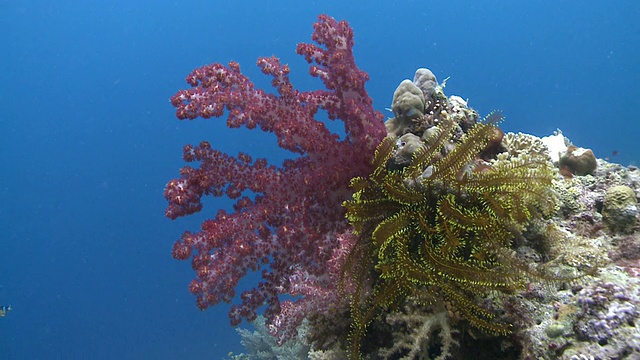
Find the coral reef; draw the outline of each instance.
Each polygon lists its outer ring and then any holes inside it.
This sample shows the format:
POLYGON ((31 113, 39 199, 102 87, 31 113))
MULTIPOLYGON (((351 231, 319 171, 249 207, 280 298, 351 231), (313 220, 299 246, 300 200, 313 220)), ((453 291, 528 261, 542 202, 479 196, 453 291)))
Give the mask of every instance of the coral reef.
MULTIPOLYGON (((511 333, 512 323, 519 323, 517 312, 499 316, 501 303, 509 302, 496 295, 502 293, 506 297, 536 282, 558 283, 579 277, 579 273, 566 268, 555 268, 551 273, 538 266, 553 250, 558 257, 560 253, 551 243, 563 237, 562 231, 555 228, 550 218, 556 211, 556 193, 551 187, 562 184, 544 142, 531 135, 502 133, 495 124, 502 119, 500 113, 492 113, 483 120, 457 96, 446 97, 431 72, 420 68, 414 79, 421 78, 420 73, 426 73, 435 88, 423 102, 416 85, 404 80, 395 92, 393 101, 395 118, 387 120, 389 135, 378 148, 373 161, 376 170, 367 178, 356 178, 351 182, 355 190, 354 199, 346 202, 347 216, 361 237, 354 250, 357 264, 371 262, 368 266, 361 266, 350 274, 357 279, 373 279, 373 289, 358 288, 352 301, 353 341, 352 358, 368 357, 376 350, 367 348, 367 342, 383 346, 367 337, 381 338, 367 333, 368 326, 377 328, 369 332, 394 332, 380 327, 377 312, 393 310, 417 294, 430 293, 431 298, 420 303, 433 314, 441 314, 434 309, 445 307, 452 318, 466 321, 483 332, 504 337, 511 333), (412 102, 403 102, 399 99, 416 99, 412 102)), ((566 260, 581 271, 592 271, 596 255, 587 250, 566 260)), ((415 348, 401 347, 394 343, 390 351, 409 358, 418 357, 415 348)), ((438 356, 450 352, 450 340, 438 356)), ((558 134, 557 138, 564 144, 570 142, 558 134)), ((435 324, 425 319, 424 324, 435 324)))
POLYGON ((323 81, 327 90, 303 92, 294 89, 288 77, 289 68, 273 57, 257 60, 263 72, 272 77, 277 94, 256 89, 235 63, 208 65, 187 76, 191 89, 180 91, 171 99, 180 119, 220 117, 227 111, 229 127, 245 126, 275 133, 281 147, 299 156, 277 167, 243 153, 235 157, 220 153, 207 142, 184 148, 184 160, 197 165, 183 167, 180 178, 169 181, 164 195, 170 203, 165 214, 172 219, 202 210, 201 197, 225 195, 236 201, 233 213, 221 211, 196 233, 186 232, 174 247, 173 256, 191 260, 198 277, 190 286, 200 308, 235 300, 237 283, 250 271, 262 270, 262 281, 241 295, 229 314, 234 325, 244 319, 254 321, 255 331, 239 330, 248 354, 236 355, 236 359, 551 359, 640 359, 640 231, 637 202, 640 186, 640 170, 597 159, 592 151, 576 147, 560 132, 542 139, 526 134, 503 133, 497 126, 503 115, 497 111, 481 119, 462 97, 444 95, 446 81, 439 84, 430 69, 418 69, 413 80, 403 80, 392 96, 393 117, 383 124, 363 86, 368 76, 356 67, 353 57, 353 32, 347 24, 322 15, 314 27, 313 39, 318 45, 300 44, 297 51, 311 64, 310 73, 323 81), (320 110, 345 123, 346 135, 342 140, 313 116, 320 110), (264 319, 256 314, 264 308, 264 319))
POLYGON ((413 110, 396 113, 404 127, 395 129, 379 146, 373 160, 374 171, 367 177, 354 178, 354 199, 345 202, 348 217, 359 234, 350 234, 343 249, 353 249, 348 255, 341 251, 342 282, 356 288, 344 294, 351 294, 351 312, 343 307, 307 313, 309 353, 310 359, 469 359, 640 359, 640 229, 637 210, 637 195, 640 190, 640 169, 597 160, 597 167, 588 175, 561 176, 559 160, 572 143, 560 132, 543 140, 532 135, 509 133, 501 135, 493 131, 498 114, 478 121, 477 113, 453 96, 446 98, 441 86, 436 85, 419 116, 407 117, 413 110), (494 179, 515 175, 509 168, 526 168, 524 182, 534 196, 525 200, 501 195, 522 187, 513 179, 506 185, 494 179), (492 187, 483 188, 481 179, 493 179, 492 187), (487 156, 485 149, 494 145, 493 155, 487 156), (499 144, 489 145, 498 137, 499 144))
POLYGON ((362 259, 373 258, 375 285, 374 292, 365 299, 358 299, 362 291, 357 291, 352 308, 354 352, 377 308, 404 302, 407 296, 428 292, 448 303, 452 310, 480 329, 493 334, 508 334, 508 325, 492 321, 494 314, 478 304, 476 296, 491 291, 510 291, 523 287, 522 278, 528 273, 526 265, 511 256, 511 240, 521 232, 530 220, 552 212, 555 207, 555 198, 549 188, 556 174, 547 158, 522 154, 513 157, 506 151, 490 161, 481 161, 480 156, 496 135, 494 123, 502 117, 491 113, 484 121, 476 123, 457 140, 456 131, 459 127, 445 109, 436 118, 437 128, 432 138, 414 152, 411 162, 401 170, 395 170, 399 164, 388 165, 394 152, 402 151, 403 142, 397 143, 395 136, 386 137, 377 149, 373 162, 376 167, 368 178, 354 178, 352 184, 356 191, 352 200, 345 202, 347 217, 361 237, 356 247, 364 249, 362 259))

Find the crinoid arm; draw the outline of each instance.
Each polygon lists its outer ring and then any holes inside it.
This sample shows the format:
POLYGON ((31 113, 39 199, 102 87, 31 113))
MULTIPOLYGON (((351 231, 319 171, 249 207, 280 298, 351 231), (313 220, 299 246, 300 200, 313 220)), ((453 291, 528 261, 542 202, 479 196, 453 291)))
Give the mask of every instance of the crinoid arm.
POLYGON ((470 324, 489 334, 504 335, 510 332, 510 325, 495 320, 495 314, 478 302, 479 297, 490 292, 508 293, 524 287, 527 269, 512 257, 511 241, 532 219, 552 212, 557 202, 550 188, 555 173, 547 159, 532 155, 522 154, 515 156, 500 153, 492 160, 481 156, 492 142, 499 143, 501 131, 496 126, 504 118, 500 112, 493 112, 482 121, 460 127, 459 120, 444 110, 437 112, 428 136, 422 136, 422 145, 413 153, 409 164, 393 163, 403 145, 392 135, 384 139, 377 148, 373 162, 375 169, 368 178, 358 178, 351 182, 355 192, 352 199, 344 202, 347 218, 360 236, 367 254, 362 255, 371 262, 371 269, 359 268, 364 272, 368 271, 373 281, 373 289, 368 296, 361 288, 352 307, 352 357, 358 358, 360 344, 368 326, 378 311, 399 305, 408 297, 426 292, 433 293, 470 324))

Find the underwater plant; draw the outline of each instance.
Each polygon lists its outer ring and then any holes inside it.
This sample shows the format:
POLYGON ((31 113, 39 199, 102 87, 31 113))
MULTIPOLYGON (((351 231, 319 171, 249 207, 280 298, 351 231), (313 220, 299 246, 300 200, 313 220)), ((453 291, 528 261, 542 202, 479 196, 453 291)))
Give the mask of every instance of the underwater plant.
POLYGON ((496 320, 493 312, 479 304, 478 297, 491 291, 506 293, 523 287, 528 276, 534 271, 516 259, 511 248, 512 241, 532 219, 550 215, 556 207, 556 199, 550 188, 556 173, 550 162, 543 155, 503 152, 483 160, 488 145, 502 135, 496 124, 503 119, 501 113, 495 111, 463 132, 458 123, 447 111, 443 110, 435 115, 434 126, 420 138, 409 133, 399 138, 389 135, 378 145, 373 161, 374 171, 367 177, 356 177, 350 183, 355 192, 352 199, 344 202, 348 219, 360 237, 352 252, 347 270, 360 286, 352 297, 351 316, 353 321, 351 334, 352 358, 359 358, 361 343, 367 328, 379 311, 386 308, 397 308, 410 296, 431 294, 424 305, 433 305, 438 302, 450 311, 486 333, 500 335, 509 333, 510 325, 496 320), (409 146, 410 162, 399 163, 395 160, 398 154, 407 152, 409 146), (372 283, 372 290, 366 289, 366 283, 372 283))

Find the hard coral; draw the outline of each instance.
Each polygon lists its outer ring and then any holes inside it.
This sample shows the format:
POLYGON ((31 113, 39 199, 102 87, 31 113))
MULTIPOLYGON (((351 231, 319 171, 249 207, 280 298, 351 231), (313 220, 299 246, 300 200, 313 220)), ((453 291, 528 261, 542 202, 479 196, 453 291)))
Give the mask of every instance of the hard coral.
POLYGON ((597 163, 596 158, 592 150, 578 147, 574 145, 570 145, 564 153, 560 155, 559 163, 560 169, 568 172, 574 175, 582 176, 592 174, 597 167, 597 163))
POLYGON ((603 218, 611 230, 623 233, 627 233, 631 232, 637 220, 638 211, 636 193, 628 186, 624 185, 612 186, 606 191, 604 201, 602 212, 603 218))

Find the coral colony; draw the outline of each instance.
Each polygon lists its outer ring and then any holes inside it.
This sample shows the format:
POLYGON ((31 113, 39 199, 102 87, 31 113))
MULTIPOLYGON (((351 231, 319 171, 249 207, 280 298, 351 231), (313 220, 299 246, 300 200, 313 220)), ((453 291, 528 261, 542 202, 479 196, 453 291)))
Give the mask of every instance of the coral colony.
POLYGON ((527 134, 505 134, 497 127, 503 115, 496 111, 482 118, 459 96, 447 96, 431 70, 418 68, 413 80, 403 80, 392 96, 393 117, 383 123, 364 87, 369 76, 354 64, 352 28, 323 14, 314 25, 313 44, 299 44, 296 51, 310 63, 310 74, 321 79, 327 89, 305 92, 295 90, 288 77, 289 68, 272 57, 257 60, 263 73, 270 76, 277 95, 255 88, 236 63, 207 65, 194 71, 186 79, 192 88, 180 91, 171 98, 179 120, 227 116, 228 127, 260 128, 277 136, 279 146, 298 156, 277 166, 242 153, 235 157, 218 152, 207 142, 185 146, 183 157, 189 164, 166 186, 167 216, 171 219, 201 211, 203 195, 224 196, 236 200, 232 214, 221 210, 196 233, 187 232, 174 244, 173 257, 191 261, 198 277, 189 285, 200 309, 223 302, 233 303, 229 315, 233 326, 245 319, 254 322, 257 332, 240 331, 248 353, 232 356, 236 359, 312 358, 317 359, 465 359, 602 359, 640 356, 640 333, 637 328, 640 296, 640 242, 637 204, 640 170, 599 161, 591 150, 574 146, 559 132, 543 140, 527 134), (236 297, 237 283, 250 271, 261 271, 262 278, 255 286, 236 297), (332 134, 315 115, 324 110, 329 119, 344 121, 345 137, 332 134))
MULTIPOLYGON (((262 281, 254 288, 240 294, 241 304, 233 306, 230 315, 232 324, 239 324, 242 318, 255 320, 257 308, 267 303, 265 316, 279 333, 301 321, 306 307, 320 306, 337 296, 334 264, 342 249, 339 239, 351 237, 342 202, 351 196, 350 178, 367 175, 372 169, 371 160, 374 150, 385 134, 382 114, 374 110, 364 86, 369 76, 356 67, 352 51, 354 33, 347 23, 323 15, 314 26, 313 40, 319 45, 300 44, 296 51, 311 63, 310 74, 321 79, 327 89, 308 92, 296 91, 288 78, 289 66, 280 64, 276 57, 260 58, 257 63, 264 73, 271 76, 278 96, 258 89, 241 73, 237 63, 209 65, 196 70, 186 78, 192 88, 178 92, 171 100, 180 119, 221 117, 226 109, 228 127, 260 128, 277 136, 279 146, 299 155, 295 160, 287 160, 279 167, 269 165, 265 159, 252 160, 247 153, 232 157, 215 150, 206 142, 184 148, 184 161, 199 163, 199 168, 184 166, 179 179, 171 180, 164 191, 169 204, 165 214, 172 219, 200 211, 202 195, 226 196, 236 200, 232 214, 220 210, 215 218, 204 222, 200 232, 184 234, 174 247, 173 256, 178 259, 192 258, 192 265, 198 276, 190 285, 190 291, 197 296, 197 304, 202 309, 220 302, 234 300, 237 282, 250 271, 262 269, 262 281), (328 130, 323 122, 313 118, 319 110, 324 110, 330 119, 344 121, 346 135, 343 140, 328 130), (303 295, 294 303, 281 303, 280 294, 303 295), (253 200, 241 194, 248 190, 257 194, 253 200), (291 312, 290 317, 279 316, 284 312, 291 312)), ((291 334, 278 333, 284 340, 291 334)))

